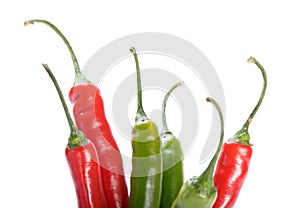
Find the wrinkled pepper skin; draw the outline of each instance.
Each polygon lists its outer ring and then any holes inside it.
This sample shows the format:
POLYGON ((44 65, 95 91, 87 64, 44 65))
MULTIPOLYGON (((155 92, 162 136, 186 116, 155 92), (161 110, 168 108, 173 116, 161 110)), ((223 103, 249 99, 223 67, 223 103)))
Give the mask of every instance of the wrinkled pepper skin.
POLYGON ((43 64, 44 69, 45 69, 52 81, 56 89, 62 104, 67 119, 69 124, 70 129, 70 133, 67 146, 65 150, 65 155, 68 163, 75 187, 77 198, 78 208, 106 208, 106 202, 104 192, 102 186, 99 184, 102 184, 98 158, 96 152, 94 145, 88 140, 82 132, 77 129, 72 118, 70 114, 62 92, 60 87, 55 77, 50 69, 47 64, 43 64))
POLYGON ((102 186, 98 186, 101 184, 100 169, 98 163, 93 159, 97 158, 95 147, 91 142, 86 145, 70 149, 71 148, 66 148, 65 151, 66 158, 68 163, 73 180, 75 187, 77 198, 78 208, 106 208, 106 203, 102 186))
POLYGON ((161 193, 162 173, 161 142, 156 124, 150 120, 146 119, 142 122, 137 121, 132 131, 132 150, 133 150, 131 179, 130 183, 131 185, 129 205, 130 208, 159 208, 160 206, 161 193))
MULTIPOLYGON (((98 137, 102 137, 103 143, 104 145, 109 145, 113 149, 118 152, 119 149, 115 140, 112 134, 111 129, 105 115, 104 103, 99 90, 94 84, 90 83, 85 83, 79 82, 73 86, 70 90, 69 95, 69 99, 73 105, 73 114, 75 117, 75 121, 78 128, 86 131, 85 135, 90 138, 98 137)), ((123 169, 119 169, 118 173, 123 173, 123 169)), ((101 147, 104 148, 108 148, 105 146, 101 147)))
POLYGON ((216 191, 209 191, 213 193, 209 198, 201 196, 193 186, 192 183, 193 183, 193 179, 189 179, 189 180, 185 182, 180 191, 176 199, 173 203, 172 208, 211 208, 211 207, 215 200, 216 196, 216 191))
POLYGON ((238 197, 239 193, 246 178, 251 158, 252 154, 252 147, 248 145, 241 144, 233 142, 225 142, 222 150, 220 154, 219 162, 217 163, 216 170, 214 177, 214 182, 216 187, 218 191, 218 196, 215 203, 214 202, 213 208, 229 208, 233 207, 238 197))
POLYGON ((128 208, 128 192, 124 174, 123 171, 123 167, 121 155, 113 136, 109 125, 106 119, 104 111, 103 101, 101 97, 99 89, 82 74, 75 54, 69 42, 60 30, 54 25, 46 20, 36 19, 25 21, 24 25, 27 25, 37 23, 41 23, 45 24, 55 31, 61 38, 67 47, 71 56, 75 71, 75 75, 74 84, 70 91, 69 96, 70 101, 74 104, 73 114, 79 130, 83 132, 95 146, 98 158, 101 164, 101 175, 103 183, 98 185, 103 187, 108 208, 128 208))
POLYGON ((83 83, 78 83, 72 87, 69 94, 69 98, 73 106, 73 113, 78 129, 85 133, 86 137, 88 137, 95 146, 101 166, 100 168, 101 172, 103 189, 104 189, 108 207, 115 208, 124 208, 128 207, 128 192, 123 170, 123 165, 121 156, 119 149, 111 131, 109 124, 106 119, 103 100, 101 96, 100 91, 94 84, 85 82, 83 83))

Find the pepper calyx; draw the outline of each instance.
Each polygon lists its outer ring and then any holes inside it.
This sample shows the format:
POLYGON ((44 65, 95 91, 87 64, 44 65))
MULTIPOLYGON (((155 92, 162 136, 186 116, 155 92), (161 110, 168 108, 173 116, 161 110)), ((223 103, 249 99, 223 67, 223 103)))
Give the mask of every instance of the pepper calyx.
POLYGON ((84 75, 80 72, 76 73, 75 72, 74 84, 85 83, 93 83, 91 81, 87 79, 85 75, 84 75))
POLYGON ((174 134, 170 131, 165 131, 167 132, 162 132, 160 136, 162 138, 167 138, 174 137, 174 134))
POLYGON ((71 149, 83 146, 89 143, 89 140, 85 138, 84 133, 78 130, 76 132, 72 132, 69 137, 67 146, 70 150, 71 149))
POLYGON ((233 142, 248 146, 252 146, 252 144, 250 142, 250 136, 248 132, 248 128, 246 127, 244 127, 240 129, 233 137, 228 140, 229 142, 233 142))
POLYGON ((152 124, 151 120, 148 117, 144 116, 137 116, 136 119, 135 124, 135 128, 137 128, 139 130, 145 130, 150 128, 152 124))
POLYGON ((195 176, 188 180, 191 185, 199 195, 203 198, 209 198, 216 193, 216 189, 213 183, 213 180, 205 180, 200 176, 201 177, 195 176))

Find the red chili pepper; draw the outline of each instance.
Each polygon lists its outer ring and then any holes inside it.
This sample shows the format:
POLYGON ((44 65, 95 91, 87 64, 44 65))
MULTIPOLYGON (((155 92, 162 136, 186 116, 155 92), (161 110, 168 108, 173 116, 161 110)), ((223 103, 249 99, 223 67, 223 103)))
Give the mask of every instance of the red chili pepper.
POLYGON ((263 76, 264 84, 259 101, 243 126, 231 139, 224 143, 217 165, 214 177, 214 182, 217 189, 217 198, 212 208, 229 208, 233 207, 237 199, 243 184, 246 178, 252 154, 252 148, 250 142, 250 137, 248 131, 249 125, 261 104, 264 97, 267 85, 267 79, 265 71, 261 64, 255 59, 252 57, 248 59, 248 62, 256 64, 261 71, 263 76))
POLYGON ((70 99, 74 106, 73 112, 76 123, 79 129, 84 132, 89 139, 94 143, 98 153, 101 166, 102 183, 109 208, 123 208, 128 207, 128 193, 126 183, 124 176, 122 160, 118 147, 111 132, 109 125, 105 117, 102 98, 101 97, 100 92, 97 87, 91 84, 83 83, 85 84, 78 84, 73 87, 70 92, 70 99), (93 98, 92 102, 88 98, 93 98))
POLYGON ((81 73, 77 59, 68 41, 62 33, 52 24, 44 20, 31 20, 26 22, 26 24, 32 24, 35 22, 43 23, 51 27, 62 39, 68 48, 72 58, 75 70, 75 77, 74 86, 70 89, 69 98, 73 105, 73 113, 78 129, 82 131, 88 139, 89 138, 96 148, 98 157, 101 165, 101 172, 103 187, 107 204, 108 207, 115 208, 124 208, 128 207, 128 191, 124 174, 122 159, 119 149, 111 131, 109 124, 106 119, 103 101, 99 89, 95 85, 85 78, 85 76, 81 73))
POLYGON ((100 168, 97 159, 96 150, 93 144, 87 139, 85 137, 82 132, 77 129, 69 113, 66 103, 56 79, 47 65, 43 64, 44 67, 54 84, 56 88, 63 106, 70 128, 70 135, 68 140, 68 144, 65 150, 66 157, 70 170, 73 180, 75 186, 78 204, 78 208, 106 208, 106 204, 103 187, 98 185, 102 183, 100 173, 100 168))

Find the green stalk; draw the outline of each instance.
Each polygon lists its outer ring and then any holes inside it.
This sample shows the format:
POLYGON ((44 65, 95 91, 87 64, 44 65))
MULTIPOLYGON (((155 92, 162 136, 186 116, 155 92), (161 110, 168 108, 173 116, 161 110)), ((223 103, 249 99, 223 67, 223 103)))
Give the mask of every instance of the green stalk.
POLYGON ((213 175, 215 167, 218 157, 223 145, 224 135, 224 121, 221 109, 217 102, 213 99, 211 98, 207 98, 206 101, 211 103, 214 105, 218 112, 220 120, 221 126, 220 140, 219 141, 218 147, 214 155, 207 168, 201 175, 195 183, 194 185, 199 188, 200 192, 203 190, 204 190, 205 194, 207 190, 206 188, 209 187, 214 187, 213 179, 213 175), (204 189, 203 188, 202 190, 203 184, 205 184, 204 189))
POLYGON ((166 112, 165 114, 166 104, 168 99, 172 92, 178 87, 183 85, 183 82, 179 82, 175 84, 167 93, 164 98, 164 100, 162 106, 162 119, 163 127, 162 131, 166 133, 169 132, 168 126, 166 120, 166 112))
POLYGON ((261 92, 260 98, 259 98, 258 102, 253 110, 247 120, 243 126, 243 128, 247 128, 248 130, 249 125, 251 122, 253 118, 257 112, 264 98, 266 90, 267 84, 267 78, 266 73, 263 67, 255 58, 251 57, 247 60, 250 63, 255 63, 257 65, 261 72, 263 77, 264 82, 263 84, 263 88, 261 92))
POLYGON ((147 117, 144 111, 142 101, 142 92, 141 81, 140 68, 138 58, 136 51, 134 47, 132 47, 131 49, 130 47, 130 51, 133 55, 135 60, 136 65, 137 83, 137 91, 138 96, 137 97, 137 112, 136 116, 135 121, 142 119, 142 120, 147 119, 147 117))
POLYGON ((250 63, 253 63, 257 65, 261 72, 263 77, 263 88, 261 92, 260 98, 259 98, 258 102, 246 121, 242 127, 230 140, 231 141, 246 145, 251 145, 250 142, 250 136, 248 132, 248 129, 250 124, 258 110, 264 98, 267 86, 267 76, 265 71, 263 67, 255 58, 251 57, 247 60, 249 64, 250 63))
POLYGON ((89 82, 81 72, 76 56, 68 40, 67 39, 59 29, 54 25, 48 21, 39 19, 32 19, 24 22, 24 26, 30 25, 36 23, 40 23, 44 24, 48 26, 56 32, 61 38, 64 42, 67 47, 72 59, 73 64, 75 71, 75 78, 74 83, 83 82, 89 82))
POLYGON ((55 77, 50 69, 47 64, 42 64, 44 68, 48 74, 52 81, 56 89, 63 107, 67 120, 69 124, 70 130, 70 135, 68 141, 68 145, 67 145, 70 149, 82 146, 88 143, 88 141, 84 136, 82 132, 77 129, 72 118, 70 114, 66 103, 60 87, 55 77))

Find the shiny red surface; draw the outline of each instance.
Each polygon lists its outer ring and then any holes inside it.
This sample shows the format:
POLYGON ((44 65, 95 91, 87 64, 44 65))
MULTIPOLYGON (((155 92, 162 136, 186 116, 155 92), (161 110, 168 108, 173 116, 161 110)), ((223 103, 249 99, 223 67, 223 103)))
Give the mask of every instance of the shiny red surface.
POLYGON ((95 145, 100 164, 101 174, 106 199, 108 207, 115 208, 123 208, 128 207, 128 192, 124 174, 122 159, 117 145, 105 116, 104 104, 99 90, 96 86, 90 83, 79 83, 70 90, 69 96, 70 100, 73 104, 73 113, 77 127, 81 130, 90 141, 95 145))
POLYGON ((97 159, 95 147, 91 142, 89 144, 79 147, 71 149, 66 148, 65 153, 70 170, 73 180, 75 186, 78 204, 78 208, 103 208, 107 207, 102 186, 98 185, 101 184, 100 169, 98 163, 93 159, 97 159))
POLYGON ((252 150, 251 146, 244 145, 236 143, 230 142, 225 142, 219 157, 214 177, 214 182, 217 189, 217 198, 212 208, 229 208, 233 207, 233 206, 236 201, 245 179, 247 175, 249 165, 252 154, 252 150))

